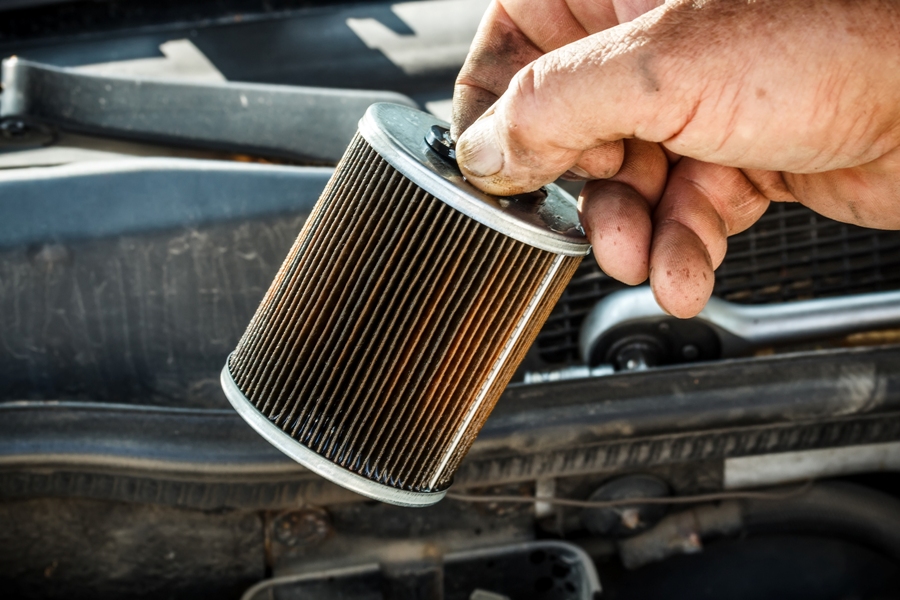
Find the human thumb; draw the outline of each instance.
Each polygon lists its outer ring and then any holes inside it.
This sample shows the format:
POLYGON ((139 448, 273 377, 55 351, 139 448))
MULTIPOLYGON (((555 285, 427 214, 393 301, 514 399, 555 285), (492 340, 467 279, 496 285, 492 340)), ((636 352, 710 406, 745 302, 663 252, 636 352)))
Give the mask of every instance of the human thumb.
POLYGON ((679 119, 681 103, 665 105, 666 98, 650 65, 654 51, 652 40, 635 41, 645 35, 648 25, 661 9, 655 9, 640 19, 585 38, 547 54, 520 70, 498 101, 461 135, 457 144, 457 158, 464 175, 477 187, 496 195, 508 195, 536 189, 568 172, 587 179, 604 179, 616 174, 623 161, 623 139, 637 137, 649 141, 662 141, 674 134, 684 121, 679 119))

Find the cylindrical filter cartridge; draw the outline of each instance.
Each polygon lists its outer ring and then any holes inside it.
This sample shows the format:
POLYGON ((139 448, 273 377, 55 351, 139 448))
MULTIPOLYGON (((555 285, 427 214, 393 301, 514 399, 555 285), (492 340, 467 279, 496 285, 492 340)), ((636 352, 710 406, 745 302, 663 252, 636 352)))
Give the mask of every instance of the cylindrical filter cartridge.
POLYGON ((276 447, 315 472, 365 496, 399 505, 425 506, 444 496, 456 469, 588 248, 573 199, 553 184, 535 193, 505 198, 489 196, 467 183, 457 168, 444 123, 425 113, 397 105, 375 104, 365 114, 357 134, 316 205, 238 345, 222 372, 222 385, 230 402, 248 423, 276 447))

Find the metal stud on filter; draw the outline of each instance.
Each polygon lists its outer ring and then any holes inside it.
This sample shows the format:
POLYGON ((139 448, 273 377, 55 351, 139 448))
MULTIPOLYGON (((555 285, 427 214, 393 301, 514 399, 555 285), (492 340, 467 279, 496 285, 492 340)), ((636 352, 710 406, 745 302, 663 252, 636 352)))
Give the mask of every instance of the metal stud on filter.
POLYGON ((311 470, 362 495, 398 505, 421 506, 435 503, 445 494, 461 461, 589 246, 579 225, 574 200, 555 185, 521 197, 497 198, 468 185, 457 168, 443 122, 427 114, 399 105, 375 104, 366 113, 354 138, 221 375, 222 384, 229 400, 246 421, 275 446, 311 470))

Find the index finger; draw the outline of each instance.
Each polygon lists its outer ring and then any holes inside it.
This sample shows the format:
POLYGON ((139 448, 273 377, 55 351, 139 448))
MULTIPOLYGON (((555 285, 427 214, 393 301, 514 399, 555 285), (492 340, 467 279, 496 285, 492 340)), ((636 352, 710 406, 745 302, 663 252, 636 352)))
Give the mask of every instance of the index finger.
POLYGON ((598 2, 579 0, 494 0, 485 13, 466 60, 456 80, 453 103, 452 134, 455 139, 492 105, 506 89, 513 76, 522 68, 544 54, 598 31, 614 26, 623 18, 631 18, 658 4, 658 0, 602 0, 598 2))

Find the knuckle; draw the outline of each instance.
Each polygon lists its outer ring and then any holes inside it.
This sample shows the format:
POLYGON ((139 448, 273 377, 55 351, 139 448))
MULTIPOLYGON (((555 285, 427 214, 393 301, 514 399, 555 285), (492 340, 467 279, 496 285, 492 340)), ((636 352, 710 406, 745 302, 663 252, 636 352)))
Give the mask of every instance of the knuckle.
POLYGON ((530 180, 532 175, 543 184, 562 174, 577 162, 580 151, 569 147, 571 110, 567 110, 560 98, 565 83, 548 68, 544 57, 522 68, 513 78, 507 91, 498 107, 502 128, 498 133, 505 138, 502 142, 507 151, 507 158, 522 170, 515 175, 530 180))

